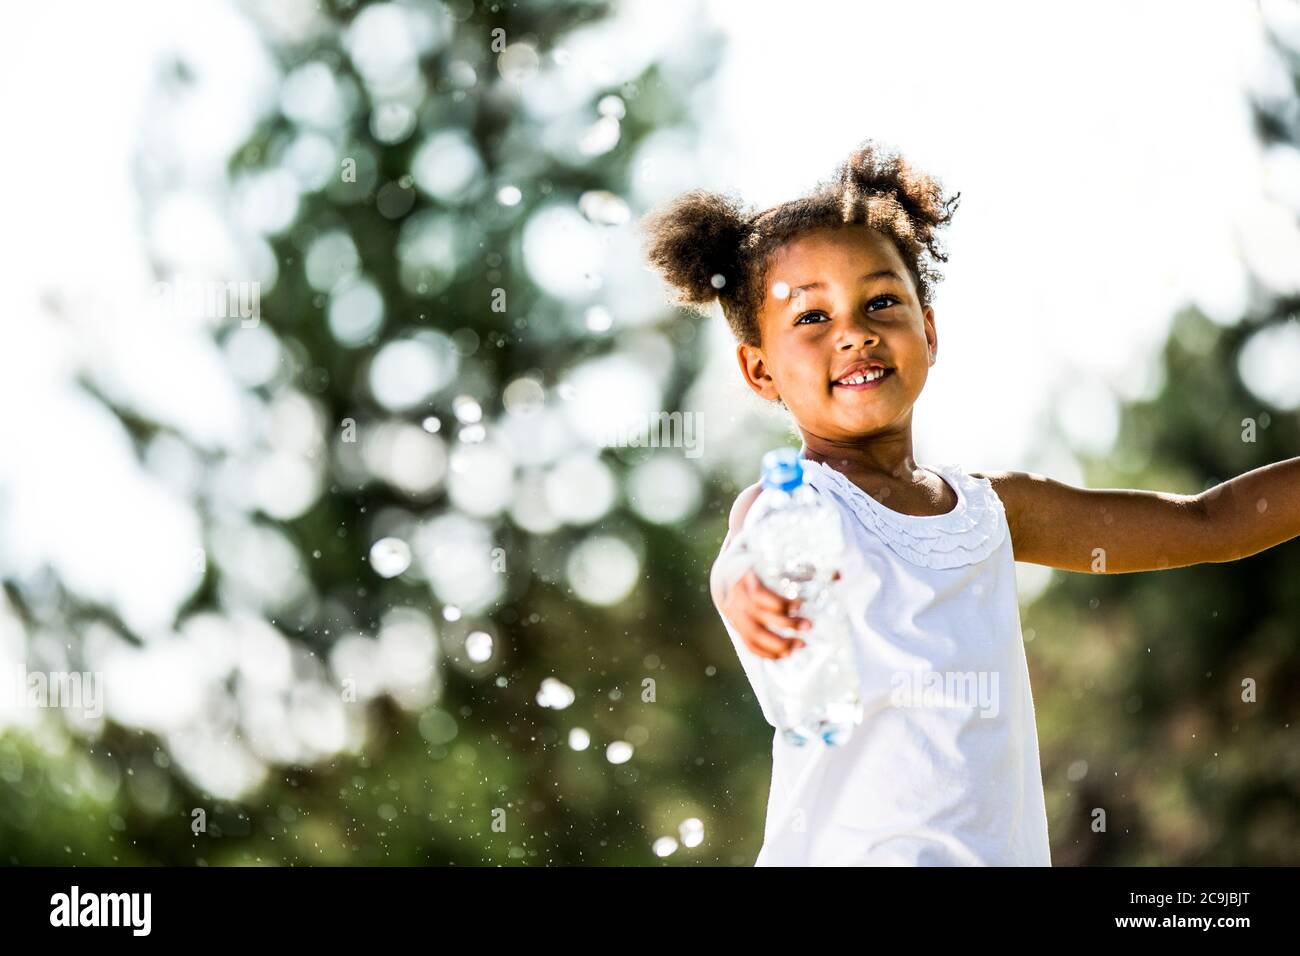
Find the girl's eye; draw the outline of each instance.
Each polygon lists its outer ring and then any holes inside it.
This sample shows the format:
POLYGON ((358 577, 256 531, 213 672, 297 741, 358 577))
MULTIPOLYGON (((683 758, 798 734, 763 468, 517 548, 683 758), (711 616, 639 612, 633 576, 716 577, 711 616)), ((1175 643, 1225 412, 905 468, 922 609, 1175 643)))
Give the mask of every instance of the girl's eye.
MULTIPOLYGON (((899 301, 895 296, 889 295, 882 295, 872 299, 868 306, 874 306, 880 303, 884 303, 880 308, 887 308, 899 301)), ((818 310, 812 310, 798 317, 794 324, 813 324, 811 323, 805 323, 804 319, 814 316, 820 316, 825 317, 825 313, 818 310)))

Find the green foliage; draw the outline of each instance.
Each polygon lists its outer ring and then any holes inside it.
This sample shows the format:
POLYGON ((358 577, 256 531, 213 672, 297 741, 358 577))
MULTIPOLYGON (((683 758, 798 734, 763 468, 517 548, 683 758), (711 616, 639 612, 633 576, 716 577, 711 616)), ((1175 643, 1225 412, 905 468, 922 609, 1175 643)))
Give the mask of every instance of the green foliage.
MULTIPOLYGON (((1136 574, 1107 575, 1057 574, 1054 585, 1025 615, 1024 625, 1037 636, 1028 646, 1037 708, 1054 862, 1063 865, 1295 865, 1300 834, 1294 810, 1300 793, 1300 760, 1288 740, 1297 717, 1300 659, 1296 653, 1300 599, 1293 582, 1298 545, 1291 542, 1239 561, 1136 574), (1106 810, 1106 832, 1092 831, 1094 808, 1106 810), (1258 687, 1255 702, 1243 700, 1243 680, 1258 687)), ((1164 385, 1153 398, 1123 408, 1118 440, 1107 456, 1086 462, 1089 487, 1128 487, 1195 493, 1242 472, 1293 456, 1300 443, 1300 421, 1294 413, 1271 409, 1244 388, 1237 359, 1251 336, 1296 318, 1296 302, 1263 303, 1257 314, 1229 327, 1217 326, 1193 309, 1177 315, 1162 358, 1164 385)))

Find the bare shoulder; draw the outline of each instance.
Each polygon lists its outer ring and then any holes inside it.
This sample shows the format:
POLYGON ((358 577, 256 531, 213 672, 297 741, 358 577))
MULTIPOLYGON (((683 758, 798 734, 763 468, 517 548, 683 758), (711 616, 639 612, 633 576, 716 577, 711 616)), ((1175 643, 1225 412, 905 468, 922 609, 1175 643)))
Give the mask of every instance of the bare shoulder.
POLYGON ((1024 487, 1026 483, 1047 481, 1046 477, 1035 473, 1016 471, 987 471, 969 472, 970 476, 977 479, 988 479, 995 491, 1006 490, 1014 494, 1018 490, 1024 487))
POLYGON ((1027 501, 1035 488, 1048 481, 1045 475, 1029 472, 1001 470, 991 471, 970 472, 970 476, 977 479, 988 479, 992 489, 1003 503, 1008 523, 1014 534, 1018 527, 1020 518, 1027 501))

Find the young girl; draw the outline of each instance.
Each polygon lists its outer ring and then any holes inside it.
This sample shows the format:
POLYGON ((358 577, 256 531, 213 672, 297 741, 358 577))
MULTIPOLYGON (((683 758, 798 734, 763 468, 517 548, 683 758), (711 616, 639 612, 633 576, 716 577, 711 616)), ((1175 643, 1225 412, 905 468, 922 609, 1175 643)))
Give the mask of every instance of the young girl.
MULTIPOLYGON (((938 338, 931 298, 943 255, 935 232, 950 221, 959 197, 945 198, 937 181, 868 141, 809 196, 754 214, 727 196, 689 191, 645 218, 646 255, 688 306, 704 307, 716 299, 735 335, 740 371, 752 391, 787 408, 802 435, 801 463, 808 481, 841 511, 850 547, 837 584, 852 620, 864 718, 844 746, 793 746, 774 732, 765 839, 756 865, 1051 865, 1033 705, 1018 615, 1014 561, 1088 573, 1134 572, 1240 559, 1300 535, 1300 457, 1260 468, 1196 495, 1073 487, 1031 472, 965 472, 958 464, 920 465, 913 458, 912 411, 936 362, 938 338)), ((743 545, 750 506, 762 488, 756 484, 739 494, 711 581, 713 597, 768 722, 776 727, 759 660, 798 653, 799 608, 760 584, 743 545)))

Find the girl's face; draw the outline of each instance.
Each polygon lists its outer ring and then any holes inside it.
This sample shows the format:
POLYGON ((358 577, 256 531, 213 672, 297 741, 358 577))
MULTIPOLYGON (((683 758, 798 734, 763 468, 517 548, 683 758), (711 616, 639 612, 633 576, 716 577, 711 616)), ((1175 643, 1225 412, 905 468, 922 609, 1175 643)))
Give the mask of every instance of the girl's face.
POLYGON ((830 442, 847 442, 881 431, 910 429, 911 410, 937 357, 937 340, 931 307, 922 310, 912 278, 891 239, 868 227, 855 225, 810 232, 778 248, 770 260, 759 317, 761 347, 738 345, 739 363, 750 387, 767 400, 782 399, 803 430, 830 442), (889 371, 874 385, 853 387, 840 382, 855 369, 865 373, 864 363, 883 364, 889 371))

